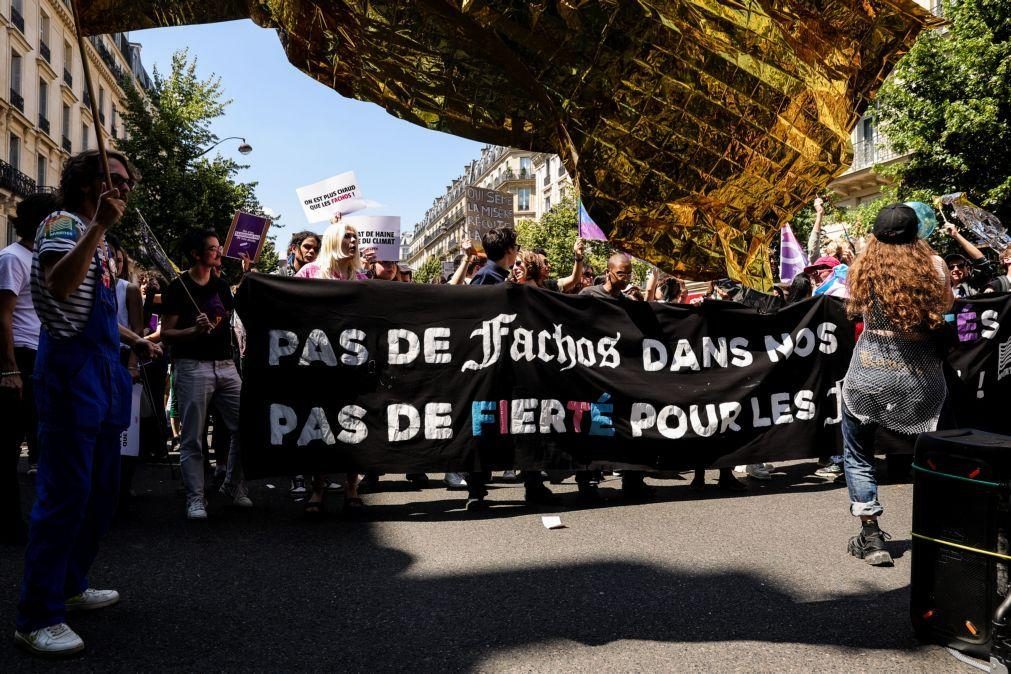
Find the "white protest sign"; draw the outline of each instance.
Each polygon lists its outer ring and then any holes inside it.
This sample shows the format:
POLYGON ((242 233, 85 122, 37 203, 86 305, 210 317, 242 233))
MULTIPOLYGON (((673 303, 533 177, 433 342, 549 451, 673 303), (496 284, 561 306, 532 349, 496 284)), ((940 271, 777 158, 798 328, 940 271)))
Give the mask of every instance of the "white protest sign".
POLYGON ((353 216, 343 218, 341 222, 354 227, 357 233, 359 250, 364 251, 370 248, 376 248, 376 260, 383 261, 400 261, 401 229, 400 216, 353 216))
POLYGON ((354 171, 349 171, 316 183, 295 189, 307 219, 311 223, 328 221, 338 213, 345 214, 364 209, 368 206, 362 198, 354 171))
POLYGON ((139 383, 134 383, 132 391, 130 425, 127 430, 121 433, 121 456, 125 456, 138 457, 140 452, 140 410, 143 385, 139 383))
POLYGON ((442 275, 446 277, 447 279, 451 279, 455 273, 457 269, 457 263, 452 260, 447 260, 442 262, 442 275))

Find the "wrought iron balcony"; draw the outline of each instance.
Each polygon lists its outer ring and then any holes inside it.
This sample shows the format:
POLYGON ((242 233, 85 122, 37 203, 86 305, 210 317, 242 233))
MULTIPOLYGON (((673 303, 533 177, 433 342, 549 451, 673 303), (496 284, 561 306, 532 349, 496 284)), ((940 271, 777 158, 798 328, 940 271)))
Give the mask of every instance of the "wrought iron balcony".
POLYGON ((18 10, 12 6, 11 9, 11 21, 16 28, 21 32, 24 33, 25 29, 25 22, 24 18, 18 10))
POLYGON ((865 139, 854 144, 854 159, 849 171, 856 171, 897 158, 902 155, 892 150, 886 139, 878 134, 871 138, 865 139))
POLYGON ((13 106, 23 113, 24 111, 24 100, 22 96, 13 87, 10 91, 10 101, 13 106))
POLYGON ((44 133, 49 134, 50 130, 50 124, 48 119, 44 115, 40 113, 39 115, 38 122, 39 127, 44 133))
POLYGON ((37 187, 35 181, 15 168, 10 164, 0 159, 0 188, 6 189, 21 197, 25 197, 37 191, 37 187))
POLYGON ((73 76, 69 69, 64 68, 63 73, 63 80, 66 85, 73 88, 73 76))
POLYGON ((62 138, 62 149, 68 153, 72 153, 72 144, 71 139, 64 135, 62 138))
POLYGON ((39 47, 39 51, 44 60, 48 63, 51 63, 51 51, 47 43, 40 40, 39 47))
POLYGON ((105 123, 105 116, 104 111, 100 109, 98 113, 99 115, 99 119, 100 123, 104 125, 105 123))
POLYGON ((91 99, 90 94, 86 86, 83 91, 83 103, 84 107, 90 111, 91 103, 91 99))

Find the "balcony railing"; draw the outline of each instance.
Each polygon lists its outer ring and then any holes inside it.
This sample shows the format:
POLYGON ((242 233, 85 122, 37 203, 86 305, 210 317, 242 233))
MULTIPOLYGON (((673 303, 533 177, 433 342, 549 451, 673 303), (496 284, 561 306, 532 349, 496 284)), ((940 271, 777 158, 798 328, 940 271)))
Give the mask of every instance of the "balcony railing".
POLYGON ((64 68, 63 73, 63 80, 66 85, 73 88, 73 76, 71 72, 66 68, 64 68))
POLYGON ((24 100, 22 96, 13 87, 10 91, 10 98, 11 104, 21 112, 24 113, 24 100))
POLYGON ((113 125, 111 128, 111 136, 114 138, 118 138, 118 135, 119 131, 117 126, 113 125))
POLYGON ((84 107, 90 111, 91 103, 91 99, 90 94, 87 88, 85 86, 83 93, 83 103, 84 107))
POLYGON ((25 29, 25 22, 24 18, 18 10, 11 6, 11 20, 13 24, 20 32, 24 33, 25 29))
POLYGON ((857 171, 874 165, 892 160, 901 155, 892 150, 890 146, 884 138, 876 135, 875 137, 865 139, 854 144, 854 160, 849 171, 857 171))
POLYGON ((24 197, 36 192, 37 188, 35 181, 15 168, 10 164, 4 161, 0 160, 0 188, 7 189, 19 196, 24 197))
POLYGON ((100 123, 104 125, 105 123, 105 115, 103 110, 99 110, 99 119, 100 123))
POLYGON ((47 43, 40 40, 39 46, 39 50, 40 54, 47 63, 51 63, 51 51, 47 43))
POLYGON ((39 127, 44 133, 49 134, 50 130, 50 124, 48 119, 44 115, 40 114, 38 119, 38 123, 39 127))
POLYGON ((64 135, 62 138, 62 149, 68 153, 72 153, 72 144, 71 139, 64 135))

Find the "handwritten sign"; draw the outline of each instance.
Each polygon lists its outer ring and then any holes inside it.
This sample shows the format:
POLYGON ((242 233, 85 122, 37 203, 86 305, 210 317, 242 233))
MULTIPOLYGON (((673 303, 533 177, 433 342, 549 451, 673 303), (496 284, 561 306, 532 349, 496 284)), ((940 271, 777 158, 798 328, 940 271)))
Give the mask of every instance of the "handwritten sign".
POLYGON ((494 228, 514 227, 513 204, 514 196, 510 193, 474 187, 467 187, 465 197, 465 227, 472 238, 479 239, 481 235, 494 228))
POLYGON ((345 214, 364 209, 368 206, 362 199, 354 171, 349 171, 301 188, 297 188, 296 192, 308 222, 313 223, 328 221, 338 213, 345 214))

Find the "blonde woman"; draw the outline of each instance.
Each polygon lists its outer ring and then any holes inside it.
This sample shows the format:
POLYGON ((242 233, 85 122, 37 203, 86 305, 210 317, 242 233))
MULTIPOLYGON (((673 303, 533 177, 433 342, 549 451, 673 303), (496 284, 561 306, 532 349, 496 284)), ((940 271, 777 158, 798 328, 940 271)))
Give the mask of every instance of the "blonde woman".
POLYGON ((954 302, 945 262, 917 234, 919 223, 915 210, 900 203, 884 208, 877 217, 870 240, 848 274, 849 298, 846 309, 852 317, 863 317, 864 325, 843 383, 843 418, 844 470, 851 503, 850 512, 861 519, 861 533, 849 540, 848 553, 878 567, 893 564, 885 545, 886 536, 876 523, 883 509, 878 500, 874 466, 874 437, 878 427, 909 436, 936 430, 946 394, 940 349, 931 335, 945 324, 944 315, 954 302))
POLYGON ((324 232, 318 256, 314 261, 306 264, 294 275, 299 278, 342 280, 363 280, 367 278, 364 272, 358 244, 357 232, 353 226, 341 223, 338 215, 324 232))
MULTIPOLYGON (((364 280, 368 277, 364 272, 358 244, 357 232, 353 226, 341 222, 338 214, 324 232, 318 256, 314 261, 303 265, 295 275, 296 278, 328 280, 364 280)), ((323 502, 325 493, 326 479, 324 475, 313 475, 311 481, 311 493, 305 505, 306 516, 317 517, 323 515, 323 502)), ((345 506, 349 508, 360 508, 364 505, 358 494, 358 474, 348 473, 346 483, 345 506)))

